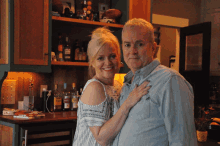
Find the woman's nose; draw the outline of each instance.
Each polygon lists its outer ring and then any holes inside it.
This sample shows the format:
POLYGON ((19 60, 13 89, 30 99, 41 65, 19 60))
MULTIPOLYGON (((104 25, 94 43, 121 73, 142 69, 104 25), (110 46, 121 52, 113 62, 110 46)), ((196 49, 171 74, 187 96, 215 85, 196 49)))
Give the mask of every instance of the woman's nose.
POLYGON ((105 64, 109 65, 113 63, 112 62, 108 57, 105 61, 105 64))

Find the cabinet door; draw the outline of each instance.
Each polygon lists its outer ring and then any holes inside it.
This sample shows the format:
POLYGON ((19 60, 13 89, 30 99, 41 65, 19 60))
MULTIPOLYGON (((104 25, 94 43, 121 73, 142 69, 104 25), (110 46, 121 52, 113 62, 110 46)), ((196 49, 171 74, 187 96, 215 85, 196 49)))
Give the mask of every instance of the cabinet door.
POLYGON ((0 18, 0 35, 1 33, 0 38, 0 64, 8 64, 8 1, 6 0, 1 0, 0 5, 0 13, 1 11, 0 18))
POLYGON ((12 146, 13 136, 13 128, 11 127, 6 126, 2 125, 0 125, 0 146, 12 146))
POLYGON ((150 22, 151 20, 151 0, 129 0, 129 19, 136 18, 142 18, 150 22))
POLYGON ((48 48, 49 42, 48 38, 49 34, 49 0, 14 0, 14 64, 35 65, 48 65, 48 48))

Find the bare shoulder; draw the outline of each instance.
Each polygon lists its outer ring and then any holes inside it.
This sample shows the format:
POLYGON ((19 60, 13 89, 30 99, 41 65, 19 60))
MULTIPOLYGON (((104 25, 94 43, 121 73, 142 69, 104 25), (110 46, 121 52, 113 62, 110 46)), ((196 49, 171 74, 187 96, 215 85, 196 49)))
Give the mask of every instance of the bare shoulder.
POLYGON ((94 81, 90 83, 89 83, 85 89, 81 97, 80 96, 80 100, 85 104, 92 105, 97 105, 101 103, 106 99, 105 94, 105 92, 102 84, 98 82, 94 81))

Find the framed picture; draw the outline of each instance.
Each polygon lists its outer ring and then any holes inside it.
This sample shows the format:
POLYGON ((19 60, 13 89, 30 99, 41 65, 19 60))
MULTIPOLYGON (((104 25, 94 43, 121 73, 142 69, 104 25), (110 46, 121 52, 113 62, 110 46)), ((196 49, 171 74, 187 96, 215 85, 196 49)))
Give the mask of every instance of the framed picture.
POLYGON ((76 12, 75 7, 75 1, 73 0, 59 0, 62 2, 63 6, 63 14, 65 9, 65 8, 69 8, 71 12, 72 11, 74 14, 76 12))
POLYGON ((99 20, 103 19, 102 18, 103 13, 107 10, 108 10, 108 5, 103 3, 99 3, 99 20))

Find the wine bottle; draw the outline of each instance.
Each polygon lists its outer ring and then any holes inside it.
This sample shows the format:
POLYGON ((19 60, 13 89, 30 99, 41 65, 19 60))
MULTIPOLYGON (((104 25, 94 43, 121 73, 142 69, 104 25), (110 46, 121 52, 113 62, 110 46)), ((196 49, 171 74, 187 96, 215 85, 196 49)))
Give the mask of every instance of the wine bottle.
POLYGON ((80 41, 76 40, 76 43, 74 51, 75 52, 74 55, 74 61, 77 61, 75 62, 79 61, 79 57, 80 47, 79 42, 80 41))
POLYGON ((66 111, 70 110, 70 92, 67 91, 67 83, 64 83, 63 97, 63 110, 66 111))
POLYGON ((54 89, 54 95, 53 106, 55 113, 57 111, 61 111, 62 109, 62 95, 58 90, 58 86, 56 83, 54 89))
POLYGON ((63 49, 62 36, 60 33, 58 37, 59 37, 59 38, 58 42, 59 40, 58 47, 58 58, 57 56, 59 62, 60 61, 64 61, 63 58, 63 49))
POLYGON ((63 51, 64 61, 71 61, 71 48, 69 44, 69 39, 70 38, 66 37, 66 41, 63 51))
POLYGON ((70 93, 71 95, 71 110, 77 110, 78 106, 78 99, 76 91, 76 90, 75 86, 76 87, 75 83, 72 83, 72 89, 70 93))

